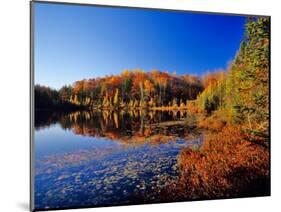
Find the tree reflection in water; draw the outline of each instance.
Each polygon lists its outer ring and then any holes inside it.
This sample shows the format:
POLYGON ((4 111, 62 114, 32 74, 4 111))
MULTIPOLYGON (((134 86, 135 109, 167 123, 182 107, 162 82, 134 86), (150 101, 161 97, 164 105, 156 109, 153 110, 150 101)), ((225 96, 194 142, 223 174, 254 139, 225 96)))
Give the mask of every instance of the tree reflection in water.
POLYGON ((36 129, 47 127, 58 122, 62 129, 71 129, 76 134, 85 136, 102 137, 120 141, 121 142, 130 142, 161 141, 170 140, 174 138, 191 138, 198 135, 198 132, 195 132, 195 123, 191 121, 187 111, 179 111, 175 110, 171 111, 133 110, 126 111, 122 110, 118 111, 108 110, 102 110, 98 111, 77 111, 72 113, 46 112, 38 112, 36 117, 35 124, 36 129))

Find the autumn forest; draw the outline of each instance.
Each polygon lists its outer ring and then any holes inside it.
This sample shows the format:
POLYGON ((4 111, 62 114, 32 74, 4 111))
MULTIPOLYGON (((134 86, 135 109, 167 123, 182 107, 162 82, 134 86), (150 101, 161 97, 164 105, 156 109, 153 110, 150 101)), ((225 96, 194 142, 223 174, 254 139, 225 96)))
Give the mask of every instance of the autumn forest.
MULTIPOLYGON (((124 70, 117 74, 101 77, 79 80, 70 85, 65 85, 59 89, 55 89, 42 85, 35 85, 35 111, 51 111, 69 113, 81 112, 86 113, 98 112, 112 114, 115 125, 106 129, 102 127, 98 134, 108 138, 121 139, 117 128, 122 129, 116 117, 124 122, 123 114, 136 112, 142 121, 139 125, 143 133, 139 129, 126 137, 126 142, 133 140, 144 143, 153 138, 154 143, 160 140, 168 140, 174 138, 187 138, 187 134, 192 132, 193 137, 204 135, 204 144, 199 149, 189 148, 184 148, 177 157, 179 174, 176 180, 166 180, 166 186, 134 197, 141 203, 146 202, 176 201, 181 200, 220 198, 269 195, 270 191, 269 149, 270 143, 269 121, 270 117, 269 109, 270 97, 269 91, 270 51, 270 20, 265 17, 251 17, 246 21, 244 34, 240 47, 233 59, 225 70, 206 71, 204 75, 180 74, 167 70, 143 70, 139 68, 131 70, 124 70), (171 111, 179 118, 167 122, 159 121, 158 126, 143 114, 156 114, 171 111), (184 136, 172 134, 177 128, 186 133, 184 136), (158 129, 157 140, 155 133, 159 126, 163 126, 163 136, 158 129), (151 199, 157 196, 157 201, 151 199)), ((77 134, 84 134, 91 131, 87 126, 76 124, 73 128, 77 134)), ((136 125, 133 117, 131 122, 136 125)))
POLYGON ((121 74, 77 81, 71 86, 64 86, 58 91, 45 86, 35 85, 35 106, 37 109, 60 108, 62 109, 69 108, 74 110, 79 108, 90 109, 186 109, 192 106, 208 113, 218 111, 224 111, 226 117, 232 122, 247 123, 252 133, 267 136, 269 109, 269 41, 269 20, 265 18, 254 19, 249 19, 246 25, 246 33, 235 59, 230 65, 228 70, 220 70, 208 73, 201 77, 190 75, 179 75, 165 71, 154 70, 148 71, 139 69, 131 70, 124 70, 121 74))

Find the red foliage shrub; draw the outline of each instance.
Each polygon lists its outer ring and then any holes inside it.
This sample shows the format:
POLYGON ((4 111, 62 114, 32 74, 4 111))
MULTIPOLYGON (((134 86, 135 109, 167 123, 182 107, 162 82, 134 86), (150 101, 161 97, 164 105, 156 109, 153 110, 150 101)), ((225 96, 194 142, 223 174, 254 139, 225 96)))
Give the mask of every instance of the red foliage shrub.
POLYGON ((269 153, 268 149, 256 144, 244 140, 239 130, 232 127, 224 127, 221 132, 214 134, 208 135, 203 148, 198 152, 187 149, 182 152, 178 160, 181 172, 178 184, 176 190, 179 190, 178 194, 180 198, 196 199, 209 198, 236 197, 241 196, 264 195, 269 192, 269 153))

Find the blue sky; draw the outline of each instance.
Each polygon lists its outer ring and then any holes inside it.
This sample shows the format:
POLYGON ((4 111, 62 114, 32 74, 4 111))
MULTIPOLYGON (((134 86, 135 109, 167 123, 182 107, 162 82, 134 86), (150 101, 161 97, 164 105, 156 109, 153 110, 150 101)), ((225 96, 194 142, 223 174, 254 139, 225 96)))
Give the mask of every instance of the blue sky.
POLYGON ((35 5, 35 83, 49 86, 55 88, 59 88, 66 84, 71 84, 77 80, 121 73, 125 69, 132 69, 139 68, 148 71, 154 69, 172 72, 176 71, 177 74, 192 74, 201 75, 205 72, 227 67, 228 62, 235 56, 242 38, 246 16, 235 16, 200 14, 181 12, 117 8, 104 8, 87 6, 37 3, 35 5))

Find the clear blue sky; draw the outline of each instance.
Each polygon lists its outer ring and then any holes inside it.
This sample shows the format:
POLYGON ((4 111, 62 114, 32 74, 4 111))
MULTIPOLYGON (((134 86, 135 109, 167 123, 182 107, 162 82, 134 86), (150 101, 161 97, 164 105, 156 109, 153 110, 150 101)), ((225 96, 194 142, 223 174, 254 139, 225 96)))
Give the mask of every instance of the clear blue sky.
POLYGON ((125 69, 141 68, 147 71, 154 69, 182 74, 186 73, 200 75, 208 71, 226 67, 228 63, 235 55, 243 35, 246 16, 233 16, 202 14, 179 12, 116 8, 106 8, 85 6, 35 3, 35 83, 49 86, 55 88, 59 88, 66 84, 71 84, 77 80, 116 74, 125 69))

